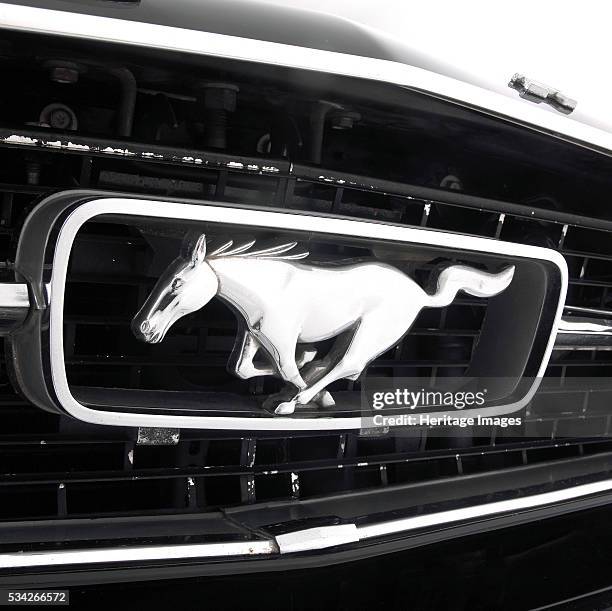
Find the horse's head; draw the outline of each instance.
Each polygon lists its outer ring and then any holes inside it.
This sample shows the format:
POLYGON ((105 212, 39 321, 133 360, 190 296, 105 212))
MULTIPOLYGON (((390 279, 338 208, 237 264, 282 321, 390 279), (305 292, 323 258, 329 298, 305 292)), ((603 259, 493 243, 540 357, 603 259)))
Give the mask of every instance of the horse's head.
POLYGON ((201 235, 187 256, 176 259, 167 269, 158 281, 142 307, 132 321, 132 330, 136 337, 148 343, 159 343, 173 324, 182 317, 200 309, 216 295, 218 288, 218 280, 214 272, 205 259, 206 253, 206 242, 205 235, 201 235))

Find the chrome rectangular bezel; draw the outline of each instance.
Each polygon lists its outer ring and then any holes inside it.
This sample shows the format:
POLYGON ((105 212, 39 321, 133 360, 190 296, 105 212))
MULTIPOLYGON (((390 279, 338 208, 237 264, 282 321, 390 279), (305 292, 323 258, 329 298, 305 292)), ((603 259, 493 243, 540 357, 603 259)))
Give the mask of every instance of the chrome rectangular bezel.
MULTIPOLYGON (((154 200, 110 197, 90 200, 77 207, 65 218, 57 237, 50 286, 52 297, 50 305, 50 365, 52 385, 59 404, 69 415, 86 422, 103 425, 234 430, 342 430, 364 428, 364 419, 360 417, 330 417, 308 418, 271 416, 260 418, 150 414, 113 412, 89 408, 75 399, 69 387, 64 361, 63 318, 65 289, 71 251, 77 233, 84 224, 97 216, 108 214, 190 221, 214 222, 230 225, 250 226, 254 228, 302 231, 439 247, 538 260, 551 263, 559 270, 560 288, 553 326, 537 376, 528 393, 518 401, 505 405, 469 410, 472 415, 498 416, 518 411, 530 401, 546 368, 553 346, 566 295, 568 274, 566 262, 558 252, 548 249, 435 230, 406 227, 382 223, 327 216, 247 208, 206 202, 200 205, 154 200)), ((443 416, 442 411, 431 416, 443 416)))

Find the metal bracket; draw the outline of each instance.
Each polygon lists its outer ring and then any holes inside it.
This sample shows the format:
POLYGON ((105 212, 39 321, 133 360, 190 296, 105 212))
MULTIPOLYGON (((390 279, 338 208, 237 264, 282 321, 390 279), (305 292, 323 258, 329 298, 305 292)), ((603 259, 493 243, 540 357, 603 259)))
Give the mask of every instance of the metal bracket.
POLYGON ((177 445, 180 439, 180 429, 168 428, 138 427, 137 445, 177 445))
POLYGON ((322 549, 350 543, 355 543, 359 541, 359 536, 357 528, 355 524, 342 524, 318 527, 292 532, 276 536, 275 539, 281 554, 322 549))
POLYGON ((519 92, 520 97, 527 100, 538 104, 543 102, 549 105, 556 110, 564 114, 570 114, 577 107, 577 101, 563 94, 559 90, 529 79, 523 75, 517 73, 513 75, 508 84, 509 87, 519 92))

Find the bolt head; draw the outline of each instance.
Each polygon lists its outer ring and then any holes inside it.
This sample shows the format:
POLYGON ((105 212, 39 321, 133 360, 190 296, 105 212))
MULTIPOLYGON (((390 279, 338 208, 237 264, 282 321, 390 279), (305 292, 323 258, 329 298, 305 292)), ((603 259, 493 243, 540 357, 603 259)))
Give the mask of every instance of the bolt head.
POLYGON ((340 130, 344 130, 353 129, 355 122, 361 120, 361 115, 356 112, 338 112, 331 117, 331 125, 333 129, 340 130))
POLYGON ((224 110, 228 112, 234 112, 236 107, 236 94, 234 91, 219 89, 210 89, 205 91, 204 98, 204 103, 206 108, 213 109, 224 110))
POLYGON ((240 90, 237 86, 230 83, 222 83, 208 82, 203 87, 203 98, 205 109, 222 110, 229 112, 234 112, 236 107, 237 92, 240 90))
POLYGON ((66 129, 70 126, 72 119, 70 115, 66 110, 62 109, 55 109, 50 113, 49 118, 49 123, 51 127, 58 129, 66 129))

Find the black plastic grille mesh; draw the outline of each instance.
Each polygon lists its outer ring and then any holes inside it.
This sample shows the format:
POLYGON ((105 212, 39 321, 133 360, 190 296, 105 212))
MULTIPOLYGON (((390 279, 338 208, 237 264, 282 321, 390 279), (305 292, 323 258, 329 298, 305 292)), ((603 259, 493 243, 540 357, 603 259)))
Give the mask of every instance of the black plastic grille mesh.
MULTIPOLYGON (((581 351, 555 354, 547 373, 558 389, 553 411, 549 401, 531 406, 526 427, 531 438, 511 439, 503 428, 467 429, 459 436, 429 437, 424 429, 409 436, 366 437, 358 433, 282 436, 222 437, 195 431, 184 431, 178 445, 159 447, 138 446, 133 431, 88 426, 38 410, 17 396, 11 388, 4 363, 0 401, 0 520, 33 518, 201 512, 229 505, 279 499, 303 499, 339 492, 474 473, 609 450, 609 442, 585 439, 558 443, 569 423, 586 422, 595 437, 609 431, 610 417, 597 417, 597 405, 580 394, 564 392, 564 383, 570 377, 611 375, 611 352, 581 351)), ((439 201, 425 201, 394 194, 392 189, 357 188, 300 175, 297 167, 291 176, 281 171, 275 176, 249 175, 239 170, 203 168, 181 179, 166 178, 168 167, 152 162, 123 160, 46 150, 39 153, 47 169, 37 186, 26 185, 26 156, 17 149, 1 149, 0 160, 0 252, 2 281, 10 281, 19 228, 28 211, 46 194, 76 186, 284 207, 445 229, 556 248, 566 256, 570 270, 569 304, 609 309, 612 300, 610 267, 612 241, 607 233, 556 222, 447 205, 439 201)), ((141 387, 167 367, 168 361, 153 362, 144 351, 140 358, 125 359, 115 327, 129 316, 124 301, 138 299, 149 280, 131 277, 129 266, 116 271, 87 269, 87 260, 74 265, 70 283, 85 285, 89 301, 69 303, 66 330, 70 375, 90 385, 111 372, 141 387)), ((463 298, 447 309, 423 313, 407 340, 377 361, 371 368, 405 376, 418 369, 428 376, 445 369, 460 375, 467 363, 482 320, 483 302, 463 298)), ((176 332, 191 344, 180 361, 181 370, 204 366, 222 372, 233 337, 233 318, 220 307, 216 316, 195 317, 176 332)), ((83 237, 91 244, 111 241, 120 252, 131 237, 107 232, 83 237)), ((262 392, 262 380, 253 380, 251 391, 262 392)))

